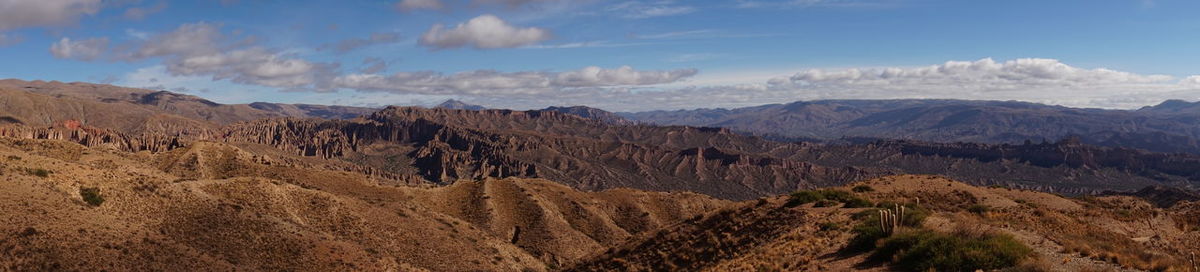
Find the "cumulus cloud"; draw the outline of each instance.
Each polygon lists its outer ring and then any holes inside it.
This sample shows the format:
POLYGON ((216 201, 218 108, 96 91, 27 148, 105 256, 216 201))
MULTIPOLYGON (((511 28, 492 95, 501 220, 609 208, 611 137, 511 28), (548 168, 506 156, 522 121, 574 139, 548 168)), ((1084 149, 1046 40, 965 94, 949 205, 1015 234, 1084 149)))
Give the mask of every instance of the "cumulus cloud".
POLYGON ((549 39, 553 36, 549 30, 534 27, 522 28, 514 26, 491 14, 479 16, 452 28, 448 28, 441 24, 434 25, 419 40, 419 44, 436 49, 444 49, 459 48, 468 46, 478 49, 512 48, 532 45, 549 39))
POLYGON ((0 0, 0 31, 29 27, 64 25, 74 23, 83 15, 94 15, 101 9, 102 0, 0 0))
POLYGON ((689 6, 676 5, 673 1, 668 1, 661 0, 657 1, 646 2, 640 1, 630 1, 617 4, 609 8, 609 10, 617 13, 626 18, 639 19, 657 17, 680 15, 695 12, 696 8, 689 6))
POLYGON ((439 0, 402 0, 396 4, 396 8, 402 11, 408 12, 409 11, 425 9, 430 10, 440 10, 444 9, 444 4, 439 0))
POLYGON ((174 75, 185 76, 210 76, 215 80, 229 80, 238 83, 287 88, 315 88, 323 91, 323 83, 333 77, 333 70, 337 68, 335 64, 314 63, 271 49, 255 45, 252 39, 239 39, 223 34, 218 25, 204 23, 184 24, 173 31, 152 36, 139 44, 130 52, 123 53, 119 58, 130 61, 151 58, 162 58, 167 71, 174 75))
POLYGON ((354 38, 341 41, 334 44, 325 45, 319 48, 320 50, 331 49, 338 53, 346 53, 361 48, 381 44, 394 43, 400 40, 400 36, 398 33, 389 32, 385 33, 372 33, 368 38, 354 38))
POLYGON ((588 67, 578 70, 562 72, 515 72, 509 73, 487 70, 464 72, 449 75, 433 72, 402 72, 389 75, 367 74, 353 74, 337 77, 333 82, 336 87, 368 91, 380 91, 410 94, 428 94, 437 95, 518 96, 551 94, 560 95, 578 88, 594 88, 632 86, 645 86, 676 82, 692 76, 698 72, 694 69, 687 69, 664 71, 639 71, 626 66, 614 69, 607 69, 596 67, 588 67))
POLYGON ((105 38, 96 38, 83 40, 73 41, 69 38, 65 37, 50 46, 50 51, 54 57, 62 59, 94 60, 102 55, 108 47, 109 39, 105 38))

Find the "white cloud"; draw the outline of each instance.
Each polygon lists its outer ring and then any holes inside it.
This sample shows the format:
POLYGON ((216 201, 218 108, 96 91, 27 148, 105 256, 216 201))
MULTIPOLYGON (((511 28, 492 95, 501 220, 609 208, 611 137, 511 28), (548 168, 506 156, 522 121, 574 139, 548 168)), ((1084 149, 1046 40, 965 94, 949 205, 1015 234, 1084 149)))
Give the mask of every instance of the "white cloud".
POLYGON ((406 12, 410 11, 423 9, 434 10, 441 10, 445 8, 443 3, 439 0, 402 0, 396 4, 396 8, 406 12))
POLYGON ((109 40, 106 38, 97 38, 75 41, 73 41, 69 38, 65 37, 50 46, 50 51, 54 57, 62 59, 93 60, 99 57, 104 53, 108 46, 109 40))
POLYGON ((1195 75, 1197 76, 1191 76, 1181 80, 1180 84, 1184 86, 1196 87, 1200 87, 1200 75, 1195 75))
POLYGON ((101 9, 102 0, 0 0, 0 31, 26 27, 55 26, 66 25, 76 22, 82 15, 94 15, 101 9))
POLYGON ((400 40, 400 36, 398 33, 388 32, 383 33, 372 33, 368 38, 354 38, 341 41, 334 44, 324 45, 317 49, 323 50, 332 48, 336 53, 344 53, 365 47, 381 44, 393 43, 400 40))
MULTIPOLYGON (((1078 107, 1124 108, 1129 109, 1155 104, 1167 99, 1183 99, 1192 101, 1200 99, 1200 75, 1181 79, 1163 75, 1139 74, 1100 68, 1092 69, 1075 67, 1051 59, 1021 59, 999 62, 989 59, 973 61, 953 61, 925 67, 895 67, 805 70, 788 76, 785 72, 776 72, 774 78, 765 73, 732 77, 742 84, 690 86, 686 84, 723 84, 718 81, 697 78, 686 82, 648 86, 578 87, 563 91, 530 94, 484 95, 465 93, 471 101, 501 107, 524 109, 556 105, 586 105, 617 111, 633 111, 711 107, 739 107, 804 100, 837 99, 946 99, 1013 100, 1078 107)), ((711 78, 722 79, 732 76, 708 73, 711 78)))
POLYGON ((213 80, 229 80, 237 83, 286 88, 313 88, 325 91, 324 84, 333 77, 334 64, 314 63, 270 49, 255 45, 252 39, 241 40, 223 34, 217 25, 204 23, 184 24, 173 31, 152 36, 139 44, 130 52, 125 52, 117 58, 131 61, 152 58, 162 58, 167 71, 177 76, 211 76, 213 80))
POLYGON ((403 72, 390 75, 366 74, 354 74, 337 77, 333 82, 336 87, 368 91, 381 91, 412 94, 495 96, 561 94, 568 93, 577 88, 595 88, 629 86, 646 86, 676 82, 692 76, 698 72, 694 69, 687 69, 664 71, 639 71, 627 66, 614 69, 605 69, 597 67, 588 67, 578 70, 555 73, 551 72, 518 72, 508 73, 486 70, 471 71, 448 75, 432 72, 403 72))
POLYGON ((435 25, 421 37, 419 44, 437 49, 444 49, 457 48, 469 46, 478 49, 513 48, 531 45, 550 39, 552 35, 548 30, 534 27, 524 28, 516 27, 493 15, 482 15, 452 28, 447 28, 440 24, 435 25))
POLYGON ((673 1, 660 0, 656 1, 645 2, 641 1, 630 1, 617 4, 609 8, 609 11, 615 12, 626 18, 641 19, 645 18, 669 16, 680 15, 695 12, 696 8, 689 6, 676 5, 673 1))

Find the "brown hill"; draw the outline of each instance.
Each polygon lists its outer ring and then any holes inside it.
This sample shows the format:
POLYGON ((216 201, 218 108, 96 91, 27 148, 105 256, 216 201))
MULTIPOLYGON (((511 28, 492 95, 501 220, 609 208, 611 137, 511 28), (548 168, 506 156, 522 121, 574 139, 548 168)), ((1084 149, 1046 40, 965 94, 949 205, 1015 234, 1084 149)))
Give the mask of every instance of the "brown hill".
MULTIPOLYGON (((784 143, 738 134, 725 129, 629 124, 587 116, 598 113, 585 109, 583 117, 573 109, 522 111, 500 110, 463 110, 390 107, 354 120, 339 120, 259 118, 287 115, 345 117, 356 108, 258 103, 247 105, 222 105, 182 94, 78 83, 74 84, 10 81, 6 85, 26 85, 2 98, 13 101, 0 134, 21 138, 66 139, 89 146, 108 145, 130 151, 166 151, 198 140, 219 141, 245 148, 270 146, 286 154, 329 159, 342 170, 353 171, 406 184, 415 182, 445 184, 461 179, 518 177, 551 179, 585 191, 626 187, 658 191, 693 191, 731 199, 746 199, 789 192, 798 189, 842 184, 859 179, 899 173, 939 174, 979 185, 998 185, 1070 194, 1095 193, 1107 190, 1131 191, 1148 186, 1162 185, 1195 188, 1200 176, 1200 156, 1156 153, 1117 148, 1102 148, 1071 141, 1021 145, 953 143, 949 144, 908 141, 870 141, 835 144, 784 143), (256 119, 222 126, 221 122, 256 119)), ((921 101, 896 101, 873 109, 928 104, 921 101)), ((813 102, 801 108, 827 107, 813 102)), ((825 115, 840 112, 839 108, 828 108, 825 115)))
POLYGON ((505 180, 465 181, 441 188, 398 187, 368 176, 304 165, 305 158, 261 155, 223 144, 200 142, 166 153, 130 153, 104 148, 91 148, 56 140, 19 140, 0 138, 0 175, 6 184, 0 199, 0 223, 0 266, 7 270, 183 270, 195 269, 260 270, 423 270, 446 271, 477 270, 544 270, 558 262, 571 261, 595 248, 617 244, 625 238, 725 204, 701 195, 654 193, 623 190, 584 194, 545 180, 505 180), (523 229, 514 243, 513 226, 523 229))
POLYGON ((152 133, 174 135, 180 132, 214 129, 219 126, 236 122, 281 117, 352 118, 375 111, 375 109, 353 107, 262 103, 225 105, 213 102, 194 96, 175 93, 97 84, 7 80, 0 80, 0 117, 4 122, 40 126, 48 126, 70 121, 80 121, 84 125, 105 128, 133 134, 152 133))
MULTIPOLYGON (((1044 193, 1003 188, 980 188, 938 177, 909 175, 888 177, 856 183, 835 189, 848 192, 865 187, 854 194, 876 203, 906 203, 930 210, 922 224, 902 231, 915 231, 919 228, 942 232, 966 231, 1004 234, 1033 250, 1030 257, 1021 261, 1022 271, 1101 271, 1152 270, 1195 271, 1189 258, 1200 249, 1200 229, 1180 229, 1178 211, 1158 209, 1146 202, 1126 197, 1110 197, 1071 199, 1044 193)), ((610 249, 568 267, 567 271, 837 271, 855 270, 876 271, 900 269, 869 260, 867 253, 846 253, 859 214, 875 214, 875 208, 846 208, 846 204, 790 204, 794 197, 782 196, 746 202, 685 221, 610 249)))

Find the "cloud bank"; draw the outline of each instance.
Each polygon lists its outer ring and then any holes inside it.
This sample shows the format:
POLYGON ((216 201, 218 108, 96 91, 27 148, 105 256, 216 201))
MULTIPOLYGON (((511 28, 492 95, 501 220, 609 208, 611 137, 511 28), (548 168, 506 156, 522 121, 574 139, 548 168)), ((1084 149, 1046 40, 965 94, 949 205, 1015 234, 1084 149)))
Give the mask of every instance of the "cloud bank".
POLYGON ((101 9, 102 0, 0 0, 0 31, 28 27, 51 26, 59 26, 74 23, 83 15, 94 15, 101 9))
POLYGON ((605 88, 576 88, 551 94, 466 97, 466 101, 495 107, 536 108, 551 105, 587 105, 617 111, 637 111, 667 109, 685 109, 705 107, 739 107, 806 100, 835 99, 944 99, 1015 100, 1078 107, 1122 108, 1131 109, 1158 103, 1167 99, 1200 100, 1200 76, 1181 78, 1164 75, 1146 75, 1100 68, 1090 69, 1076 67, 1051 59, 1018 59, 999 62, 991 58, 972 61, 953 61, 922 67, 891 67, 836 69, 812 69, 781 76, 758 83, 731 85, 636 88, 628 86, 605 88))
POLYGON ((486 70, 481 70, 457 73, 449 75, 433 72, 402 72, 389 75, 369 74, 353 74, 337 77, 332 81, 335 87, 367 91, 378 91, 408 94, 454 95, 501 97, 522 97, 546 95, 559 95, 572 92, 578 88, 605 89, 602 87, 635 86, 646 86, 676 82, 695 75, 698 70, 688 69, 661 71, 640 71, 627 66, 614 69, 606 69, 598 67, 588 67, 577 70, 562 72, 513 72, 509 73, 486 70))

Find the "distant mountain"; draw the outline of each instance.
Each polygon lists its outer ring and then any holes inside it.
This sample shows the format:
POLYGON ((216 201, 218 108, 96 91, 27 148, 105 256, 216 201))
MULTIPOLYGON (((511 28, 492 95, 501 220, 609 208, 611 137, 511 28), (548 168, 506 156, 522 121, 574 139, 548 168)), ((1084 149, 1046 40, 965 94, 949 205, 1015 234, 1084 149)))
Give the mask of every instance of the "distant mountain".
POLYGON ((449 109, 466 110, 484 110, 488 108, 479 105, 469 104, 458 100, 450 99, 434 107, 435 108, 449 109))
POLYGON ((1167 100, 1157 105, 1144 107, 1138 110, 1139 112, 1143 112, 1167 114, 1200 114, 1200 102, 1189 102, 1181 100, 1167 100))
POLYGON ((617 114, 599 109, 583 106, 573 106, 569 107, 549 107, 540 111, 551 111, 570 114, 590 119, 598 120, 610 124, 633 124, 633 122, 626 119, 617 114))
MULTIPOLYGON (((691 191, 727 199, 746 199, 789 192, 798 189, 838 185, 857 180, 899 173, 943 175, 979 185, 995 185, 1071 194, 1094 193, 1106 190, 1132 191, 1152 184, 1196 188, 1200 177, 1200 155, 1150 153, 1131 149, 1097 147, 1074 141, 1015 145, 935 142, 906 140, 844 140, 833 144, 795 143, 772 141, 719 128, 614 123, 607 112, 581 107, 526 111, 432 109, 416 107, 390 107, 350 120, 312 118, 349 115, 335 113, 346 108, 278 104, 224 105, 181 94, 98 85, 56 83, 37 93, 18 89, 0 88, 9 94, 0 97, 5 104, 21 106, 0 109, 0 117, 6 117, 0 135, 7 137, 66 140, 90 147, 105 147, 128 151, 166 152, 188 147, 197 142, 222 142, 260 151, 264 148, 336 165, 336 169, 356 172, 405 184, 420 183, 444 185, 463 179, 506 178, 546 178, 583 190, 631 188, 655 191, 691 191), (96 87, 102 92, 79 91, 80 97, 68 96, 62 89, 96 87)), ((865 112, 903 104, 925 104, 938 101, 893 101, 857 107, 810 104, 812 116, 837 116, 856 111, 865 112)), ((1015 108, 1009 111, 1018 112, 1024 107, 1046 107, 1024 103, 974 102, 976 107, 1015 108)))
POLYGON ((1200 153, 1200 104, 1180 101, 1167 101, 1160 105, 1135 111, 1070 108, 1022 102, 1001 101, 929 100, 824 100, 776 104, 734 109, 710 109, 621 113, 623 117, 636 121, 664 125, 681 125, 722 127, 775 139, 835 140, 848 137, 903 139, 944 142, 1020 143, 1026 141, 1054 140, 1077 135, 1085 143, 1107 146, 1137 148, 1160 152, 1181 152, 1200 153))
POLYGON ((195 96, 164 91, 158 91, 99 84, 10 80, 0 80, 0 123, 13 123, 40 126, 60 124, 67 121, 77 121, 89 126, 106 128, 128 133, 176 132, 183 130, 215 129, 220 126, 237 122, 280 117, 347 119, 370 113, 378 110, 370 108, 337 106, 301 105, 266 103, 238 104, 221 104, 195 96))

